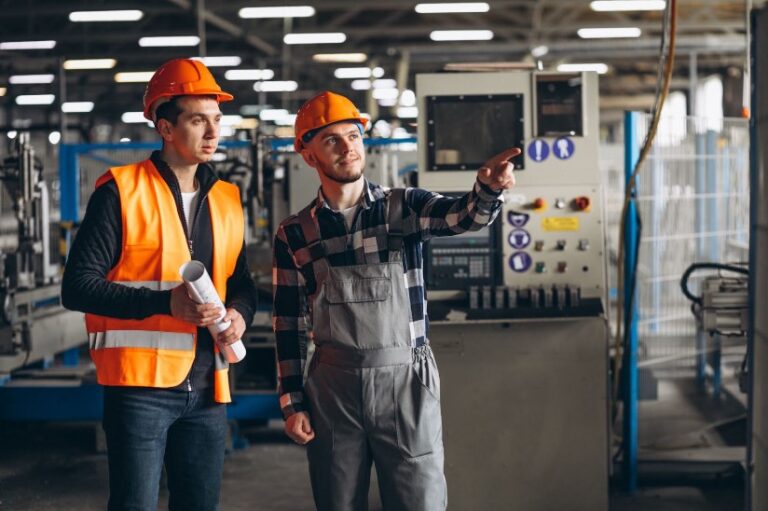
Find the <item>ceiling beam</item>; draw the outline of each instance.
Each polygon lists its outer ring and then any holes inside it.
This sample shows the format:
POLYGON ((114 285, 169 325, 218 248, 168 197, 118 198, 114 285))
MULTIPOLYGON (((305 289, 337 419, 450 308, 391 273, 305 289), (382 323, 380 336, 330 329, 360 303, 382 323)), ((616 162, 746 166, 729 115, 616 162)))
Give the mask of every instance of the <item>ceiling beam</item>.
MULTIPOLYGON (((277 48, 260 37, 248 33, 238 25, 227 20, 205 8, 202 12, 206 22, 234 37, 242 39, 248 44, 260 50, 267 55, 272 56, 278 53, 277 48)), ((195 12, 196 8, 189 0, 167 0, 170 2, 182 8, 187 11, 195 12)))

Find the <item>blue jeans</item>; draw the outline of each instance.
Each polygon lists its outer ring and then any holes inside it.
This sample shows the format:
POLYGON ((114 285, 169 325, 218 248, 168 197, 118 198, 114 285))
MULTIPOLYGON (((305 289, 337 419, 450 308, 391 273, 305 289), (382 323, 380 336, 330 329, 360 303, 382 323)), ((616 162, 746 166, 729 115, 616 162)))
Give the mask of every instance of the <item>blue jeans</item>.
POLYGON ((162 389, 130 387, 105 387, 103 425, 107 440, 110 488, 108 511, 156 511, 161 473, 165 462, 169 492, 169 510, 212 511, 218 508, 226 438, 227 422, 225 405, 213 402, 213 388, 190 392, 162 389))

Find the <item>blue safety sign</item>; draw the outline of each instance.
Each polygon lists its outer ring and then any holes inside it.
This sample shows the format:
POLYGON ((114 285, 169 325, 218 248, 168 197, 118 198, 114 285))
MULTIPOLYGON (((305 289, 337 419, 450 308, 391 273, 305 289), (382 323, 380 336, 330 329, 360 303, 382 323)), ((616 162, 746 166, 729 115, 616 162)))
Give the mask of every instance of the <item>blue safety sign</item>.
POLYGON ((532 258, 528 253, 524 252, 516 252, 510 256, 509 261, 509 265, 512 270, 516 272, 525 272, 531 267, 532 263, 532 258))
POLYGON ((531 240, 531 236, 527 231, 520 229, 515 229, 509 234, 508 239, 509 244, 515 249, 521 249, 526 248, 530 244, 531 240))
POLYGON ((554 155, 561 160, 565 160, 570 158, 574 153, 575 149, 575 145, 571 139, 567 137, 562 137, 557 139, 553 142, 552 149, 554 155))
POLYGON ((541 162, 545 160, 549 155, 550 149, 548 143, 544 140, 540 139, 536 139, 530 143, 528 147, 528 154, 529 158, 536 162, 541 162))
POLYGON ((526 225, 530 217, 530 215, 526 213, 519 212, 512 210, 510 210, 507 215, 507 219, 510 224, 515 227, 520 228, 526 225))

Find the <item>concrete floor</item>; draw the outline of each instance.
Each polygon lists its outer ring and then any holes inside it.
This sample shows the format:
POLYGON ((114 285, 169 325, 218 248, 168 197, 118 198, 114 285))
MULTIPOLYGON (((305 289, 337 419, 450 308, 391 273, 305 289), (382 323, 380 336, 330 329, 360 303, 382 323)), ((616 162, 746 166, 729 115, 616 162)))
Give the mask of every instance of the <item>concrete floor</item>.
MULTIPOLYGON (((87 511, 104 509, 107 496, 107 456, 96 452, 98 426, 92 424, 35 423, 0 423, 0 511, 87 511)), ((247 448, 232 451, 226 459, 221 504, 222 511, 256 510, 269 511, 300 511, 313 509, 303 448, 287 442, 279 428, 246 427, 242 430, 250 444, 247 448)), ((641 489, 632 496, 624 494, 618 481, 612 485, 611 511, 735 511, 743 509, 742 475, 715 470, 710 473, 673 464, 641 465, 641 489)), ((641 404, 641 445, 658 448, 677 443, 688 449, 694 444, 712 448, 716 435, 704 425, 711 419, 696 412, 698 398, 690 385, 670 384, 661 389, 666 399, 641 404)), ((370 511, 381 510, 373 481, 370 511)), ((724 403, 716 406, 724 416, 732 412, 724 403)), ((167 496, 162 494, 160 509, 166 509, 167 496)))

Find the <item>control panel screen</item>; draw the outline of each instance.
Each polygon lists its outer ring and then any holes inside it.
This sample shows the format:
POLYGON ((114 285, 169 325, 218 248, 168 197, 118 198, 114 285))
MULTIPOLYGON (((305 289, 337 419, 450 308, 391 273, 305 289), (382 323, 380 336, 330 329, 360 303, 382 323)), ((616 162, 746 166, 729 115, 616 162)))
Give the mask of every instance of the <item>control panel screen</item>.
POLYGON ((583 80, 581 74, 575 73, 573 74, 559 74, 555 75, 539 74, 535 75, 536 111, 536 136, 556 136, 560 135, 583 136, 582 85, 583 80))
MULTIPOLYGON (((430 96, 426 97, 427 107, 427 171, 455 171, 476 170, 490 157, 512 147, 524 147, 523 94, 487 95, 430 96)), ((524 156, 522 154, 512 160, 516 170, 524 169, 524 156)))
POLYGON ((453 236, 432 238, 425 246, 425 277, 427 288, 435 290, 465 290, 472 285, 481 285, 490 286, 494 285, 500 272, 497 266, 497 225, 499 221, 478 231, 468 232, 453 236))

